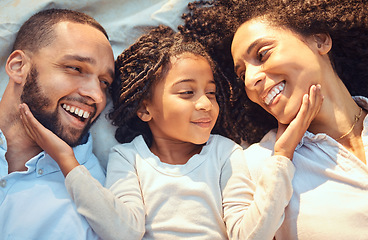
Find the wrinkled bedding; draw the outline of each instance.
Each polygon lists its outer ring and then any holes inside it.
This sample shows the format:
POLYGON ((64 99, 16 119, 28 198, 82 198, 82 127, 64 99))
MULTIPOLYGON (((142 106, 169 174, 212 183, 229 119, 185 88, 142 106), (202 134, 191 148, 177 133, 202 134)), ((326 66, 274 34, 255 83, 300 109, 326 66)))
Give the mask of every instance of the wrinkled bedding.
MULTIPOLYGON (((187 4, 191 0, 80 0, 76 1, 66 0, 0 0, 0 7, 0 97, 2 96, 8 81, 4 66, 10 51, 17 32, 23 22, 27 20, 31 15, 41 10, 51 8, 66 8, 84 12, 90 15, 100 22, 106 30, 110 38, 115 57, 136 40, 140 35, 146 31, 148 26, 155 26, 160 24, 164 24, 176 29, 178 25, 182 23, 181 14, 186 11, 187 4)), ((115 128, 109 123, 105 116, 111 107, 111 101, 109 100, 107 107, 91 130, 94 140, 94 151, 101 163, 103 167, 106 167, 108 157, 109 149, 118 142, 114 138, 115 128)))

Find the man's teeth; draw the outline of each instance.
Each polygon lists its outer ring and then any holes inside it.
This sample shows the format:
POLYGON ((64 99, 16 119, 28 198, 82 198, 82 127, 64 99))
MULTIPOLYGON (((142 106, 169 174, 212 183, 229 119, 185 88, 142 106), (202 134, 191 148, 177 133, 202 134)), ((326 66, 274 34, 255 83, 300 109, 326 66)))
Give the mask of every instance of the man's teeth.
POLYGON ((269 105, 277 94, 278 94, 284 89, 285 85, 285 84, 286 83, 282 82, 278 84, 271 89, 267 95, 264 101, 266 105, 269 105))
POLYGON ((90 115, 90 113, 81 109, 77 108, 76 107, 65 104, 64 103, 62 107, 65 109, 65 110, 70 112, 71 113, 75 113, 73 114, 80 116, 78 117, 88 118, 90 115))

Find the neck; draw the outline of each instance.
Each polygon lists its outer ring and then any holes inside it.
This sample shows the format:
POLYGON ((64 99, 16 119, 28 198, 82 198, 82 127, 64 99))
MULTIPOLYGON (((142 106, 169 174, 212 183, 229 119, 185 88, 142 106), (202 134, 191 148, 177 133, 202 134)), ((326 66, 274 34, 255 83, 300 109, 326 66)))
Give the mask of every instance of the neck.
POLYGON ((358 120, 356 120, 356 116, 359 116, 360 110, 361 109, 353 99, 341 80, 336 84, 329 83, 329 86, 335 86, 322 92, 325 98, 319 113, 311 124, 308 130, 316 134, 319 133, 325 133, 336 140, 356 156, 364 162, 365 162, 365 152, 361 137, 361 133, 363 129, 363 121, 367 113, 367 112, 363 110, 358 120))
POLYGON ((313 121, 310 126, 308 130, 314 133, 320 133, 322 132, 327 134, 333 138, 337 139, 349 131, 349 130, 354 123, 356 114, 359 114, 360 108, 352 98, 345 86, 339 78, 335 81, 331 81, 324 84, 332 87, 327 88, 322 85, 322 92, 324 99, 321 109, 319 113, 313 121))
POLYGON ((174 141, 166 139, 159 138, 155 138, 150 149, 152 153, 159 157, 160 161, 166 163, 176 165, 181 165, 186 164, 191 157, 196 154, 200 153, 201 149, 202 149, 203 145, 198 145, 191 143, 186 142, 174 141))
POLYGON ((14 107, 9 109, 10 104, 6 102, 4 97, 0 102, 0 112, 2 113, 0 117, 0 128, 4 135, 6 139, 7 143, 7 151, 5 156, 8 163, 8 172, 10 173, 16 171, 22 171, 26 170, 25 164, 28 160, 36 155, 42 151, 42 150, 33 140, 29 138, 27 133, 21 121, 19 113, 18 108, 14 109, 14 107))

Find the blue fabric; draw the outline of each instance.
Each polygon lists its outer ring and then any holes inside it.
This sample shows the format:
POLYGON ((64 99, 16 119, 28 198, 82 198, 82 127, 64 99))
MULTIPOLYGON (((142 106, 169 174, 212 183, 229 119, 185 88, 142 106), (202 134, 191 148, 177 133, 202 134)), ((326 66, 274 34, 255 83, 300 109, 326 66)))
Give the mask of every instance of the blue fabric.
MULTIPOLYGON (((77 213, 76 208, 67 191, 64 183, 65 179, 60 169, 55 161, 46 153, 42 152, 31 159, 26 163, 27 171, 8 173, 8 165, 5 158, 6 148, 6 139, 0 130, 0 240, 37 240, 63 239, 67 240, 98 239, 98 237, 87 223, 86 219, 77 213)), ((103 184, 105 180, 105 174, 98 161, 92 151, 92 139, 90 135, 87 142, 74 148, 75 155, 80 164, 84 164, 94 177, 103 184)))

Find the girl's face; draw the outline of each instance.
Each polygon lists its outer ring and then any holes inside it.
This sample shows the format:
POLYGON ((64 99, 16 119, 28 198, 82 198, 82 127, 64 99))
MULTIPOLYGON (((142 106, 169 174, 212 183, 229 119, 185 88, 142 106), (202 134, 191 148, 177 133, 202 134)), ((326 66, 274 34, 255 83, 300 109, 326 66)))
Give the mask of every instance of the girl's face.
POLYGON ((141 119, 148 122, 154 138, 155 139, 162 138, 170 141, 187 142, 195 144, 202 144, 207 141, 217 119, 219 112, 219 107, 215 97, 216 90, 216 86, 211 68, 208 62, 205 58, 189 53, 185 53, 177 57, 171 57, 171 68, 164 79, 160 80, 154 87, 152 99, 145 101, 146 120, 141 117, 141 119))
POLYGON ((318 51, 317 43, 315 37, 304 38, 288 30, 271 26, 259 19, 255 19, 247 22, 240 26, 234 36, 231 48, 236 74, 243 79, 248 97, 275 117, 280 123, 287 124, 295 117, 301 105, 303 95, 309 92, 310 86, 321 82, 322 76, 320 55, 318 51))

